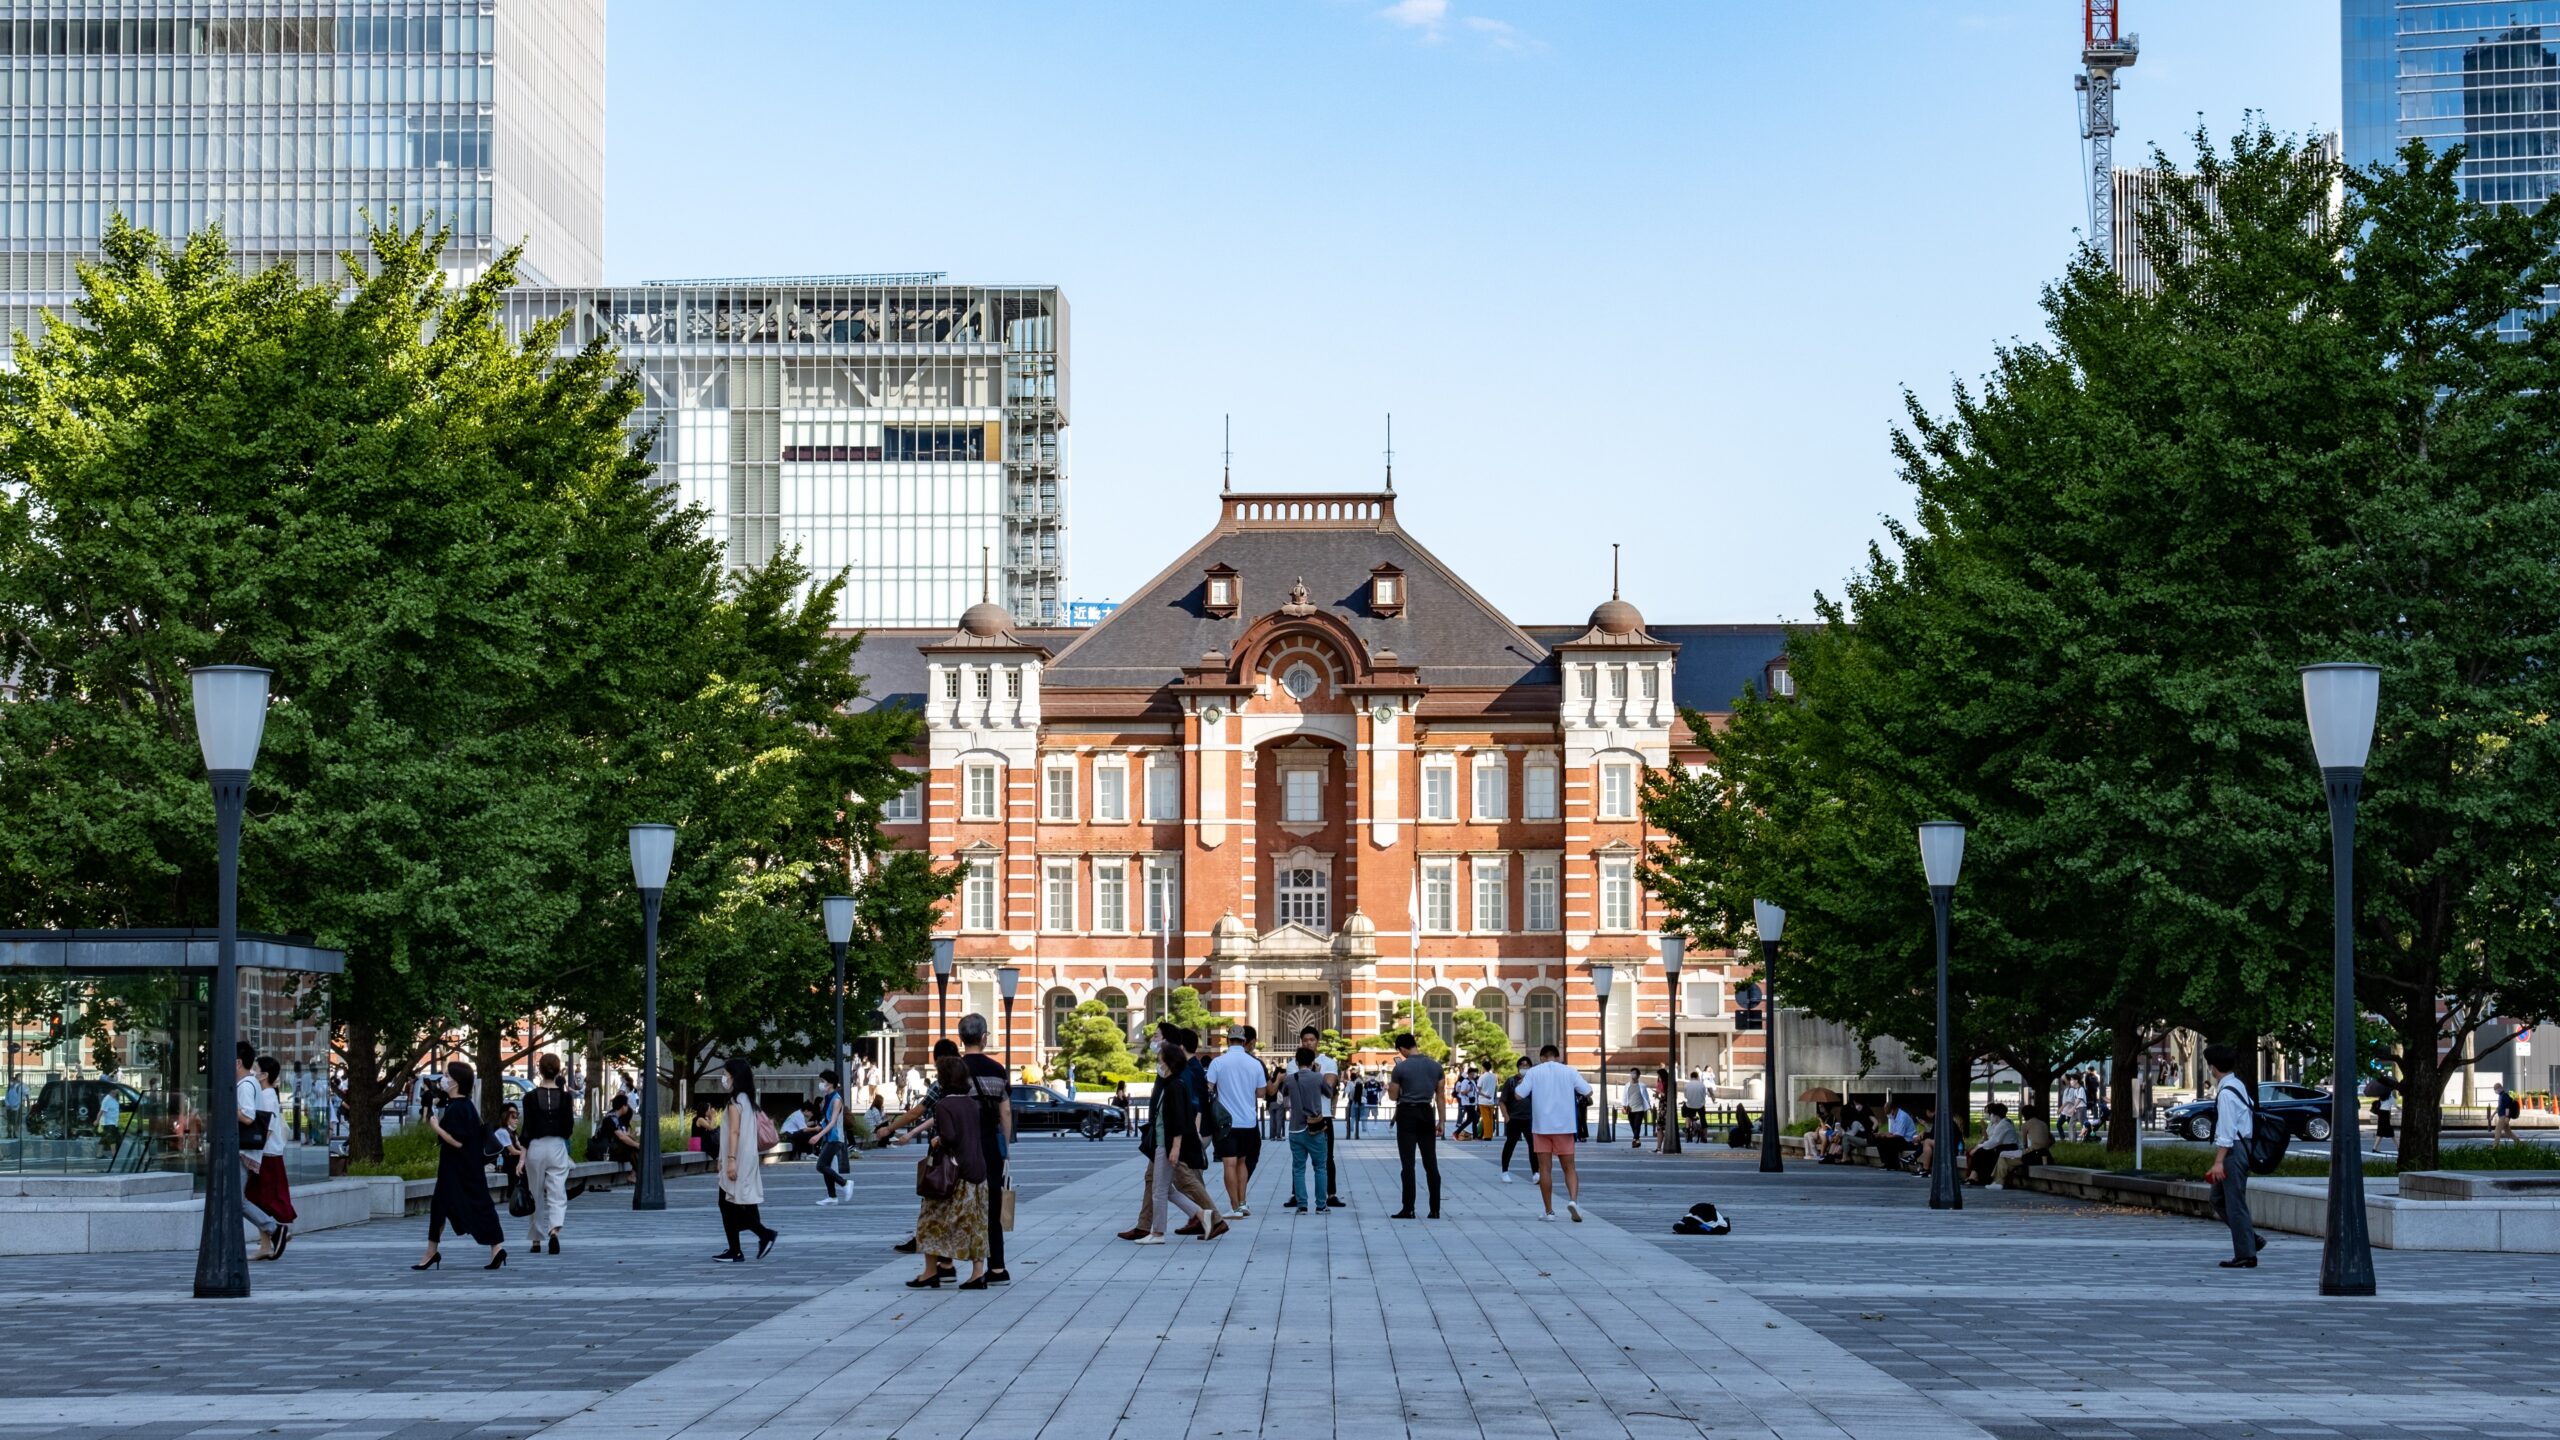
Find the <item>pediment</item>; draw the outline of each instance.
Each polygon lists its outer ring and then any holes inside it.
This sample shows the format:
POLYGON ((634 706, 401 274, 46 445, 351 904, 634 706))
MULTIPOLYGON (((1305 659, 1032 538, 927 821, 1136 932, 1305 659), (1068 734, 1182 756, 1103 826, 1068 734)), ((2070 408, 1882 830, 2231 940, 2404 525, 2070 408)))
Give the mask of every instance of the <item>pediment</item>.
POLYGON ((1264 934, 1257 943, 1257 955, 1264 957, 1276 957, 1294 955, 1330 955, 1334 947, 1333 937, 1323 934, 1300 922, 1287 922, 1264 934))

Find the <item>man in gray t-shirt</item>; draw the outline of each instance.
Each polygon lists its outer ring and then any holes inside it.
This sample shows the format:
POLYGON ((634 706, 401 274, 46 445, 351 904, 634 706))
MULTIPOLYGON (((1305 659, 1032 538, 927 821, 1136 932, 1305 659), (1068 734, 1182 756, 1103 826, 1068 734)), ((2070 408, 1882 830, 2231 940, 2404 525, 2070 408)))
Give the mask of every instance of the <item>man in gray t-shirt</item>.
POLYGON ((1315 1173, 1313 1213, 1327 1213, 1330 1182, 1325 1141, 1329 1128, 1328 1078, 1317 1068, 1318 1052, 1303 1045, 1295 1054, 1295 1068, 1280 1081, 1279 1090, 1287 1111, 1294 1208, 1300 1216, 1309 1212, 1308 1171, 1311 1165, 1315 1173))
POLYGON ((1396 1035, 1395 1044, 1399 1059, 1390 1072, 1389 1097, 1394 1105, 1394 1124, 1401 1170, 1402 1209, 1390 1218, 1414 1219, 1416 1157, 1418 1152, 1428 1181, 1429 1218, 1440 1218, 1441 1178, 1436 1156, 1437 1123, 1436 1100, 1444 1076, 1441 1064, 1418 1050, 1415 1036, 1409 1032, 1396 1035))

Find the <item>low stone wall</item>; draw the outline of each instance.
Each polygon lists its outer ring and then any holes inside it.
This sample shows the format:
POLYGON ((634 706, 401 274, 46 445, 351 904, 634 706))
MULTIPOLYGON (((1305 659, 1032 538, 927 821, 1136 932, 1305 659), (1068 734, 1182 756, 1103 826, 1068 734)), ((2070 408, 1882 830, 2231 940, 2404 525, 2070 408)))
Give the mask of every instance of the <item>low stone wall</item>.
MULTIPOLYGON (((2493 1180, 2473 1172, 2415 1172, 2401 1179, 2367 1178, 2366 1221, 2372 1245, 2385 1249, 2560 1254, 2560 1198, 2503 1198, 2493 1180), (2404 1180, 2429 1197, 2401 1193, 2404 1180)), ((2210 1188, 2201 1182, 2050 1165, 2028 1168, 2024 1188, 2105 1203, 2134 1206, 2211 1219, 2210 1188)), ((2326 1235, 2328 1192, 2325 1177, 2253 1177, 2247 1186, 2252 1220, 2262 1230, 2318 1237, 2326 1235)))

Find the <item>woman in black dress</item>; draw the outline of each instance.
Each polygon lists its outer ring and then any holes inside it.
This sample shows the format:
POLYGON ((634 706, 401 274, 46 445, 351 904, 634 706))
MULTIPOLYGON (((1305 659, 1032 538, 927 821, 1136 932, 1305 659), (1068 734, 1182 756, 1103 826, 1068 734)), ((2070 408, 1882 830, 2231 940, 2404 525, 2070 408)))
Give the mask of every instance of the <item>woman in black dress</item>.
POLYGON ((423 1270, 440 1265, 439 1243, 447 1225, 491 1249, 486 1269, 499 1269, 505 1261, 504 1235, 490 1192, 484 1146, 488 1135, 471 1100, 474 1072, 469 1064, 456 1059, 445 1067, 452 1084, 444 1107, 428 1121, 440 1143, 438 1171, 431 1204, 427 1253, 412 1269, 423 1270))

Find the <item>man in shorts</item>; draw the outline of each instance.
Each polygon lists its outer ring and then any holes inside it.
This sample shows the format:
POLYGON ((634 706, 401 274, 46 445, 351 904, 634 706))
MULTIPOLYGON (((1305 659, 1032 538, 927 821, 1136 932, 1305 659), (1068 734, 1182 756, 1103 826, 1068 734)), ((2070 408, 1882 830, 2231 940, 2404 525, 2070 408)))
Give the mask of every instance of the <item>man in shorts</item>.
POLYGON ((1529 1104, 1531 1153, 1544 1207, 1543 1220, 1555 1220, 1553 1170, 1562 1169, 1567 1193, 1567 1210, 1576 1224, 1585 1218, 1578 1205, 1578 1178, 1575 1155, 1577 1101, 1592 1095, 1592 1085, 1578 1072, 1561 1063, 1556 1045, 1541 1046, 1539 1063, 1519 1081, 1516 1091, 1529 1104))
POLYGON ((1229 1207, 1228 1218, 1243 1218, 1249 1215, 1247 1196, 1250 1175, 1260 1153, 1259 1103, 1275 1087, 1262 1063, 1250 1053, 1255 1031, 1248 1024, 1229 1027, 1225 1051, 1208 1065, 1206 1072, 1211 1101, 1224 1109, 1226 1126, 1217 1143, 1229 1207))

